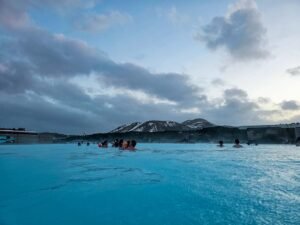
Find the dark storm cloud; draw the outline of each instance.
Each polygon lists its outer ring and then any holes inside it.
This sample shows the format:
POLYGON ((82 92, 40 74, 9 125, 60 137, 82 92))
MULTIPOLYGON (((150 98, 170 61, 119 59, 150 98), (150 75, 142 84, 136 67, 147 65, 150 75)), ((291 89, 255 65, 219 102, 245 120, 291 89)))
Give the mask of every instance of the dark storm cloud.
POLYGON ((33 77, 31 75, 30 77, 30 72, 31 68, 28 64, 24 62, 12 61, 5 63, 1 63, 1 57, 0 59, 0 92, 14 93, 18 93, 26 91, 26 88, 31 86, 33 77))
POLYGON ((288 69, 287 68, 287 73, 288 73, 293 76, 300 76, 300 66, 296 67, 288 69))
POLYGON ((100 124, 95 124, 96 116, 91 114, 56 104, 53 104, 49 102, 37 95, 26 95, 22 94, 14 95, 8 95, 2 94, 0 97, 0 103, 2 106, 0 116, 2 126, 7 127, 25 127, 28 129, 32 129, 40 131, 67 132, 65 133, 80 133, 87 128, 90 130, 95 130, 95 126, 100 124))
POLYGON ((103 75, 99 79, 109 85, 118 87, 122 87, 135 90, 140 90, 150 94, 161 98, 165 98, 183 104, 200 101, 203 99, 203 95, 199 95, 202 89, 198 87, 188 83, 188 77, 184 75, 175 73, 158 73, 154 74, 143 68, 137 66, 133 64, 125 63, 127 64, 108 64, 101 70, 99 75, 103 75))
POLYGON ((298 110, 300 109, 300 105, 297 101, 291 100, 287 101, 284 101, 280 104, 282 109, 285 110, 298 110))
POLYGON ((144 104, 136 100, 125 95, 112 97, 108 96, 98 96, 94 99, 87 96, 78 89, 71 89, 67 93, 60 89, 65 87, 57 87, 55 88, 64 94, 50 95, 52 94, 42 89, 38 94, 34 93, 18 94, 14 95, 6 94, 0 94, 0 105, 5 107, 1 108, 0 116, 1 126, 8 127, 23 127, 40 131, 62 132, 72 134, 81 134, 85 132, 91 133, 96 132, 106 132, 113 129, 118 126, 125 123, 137 121, 142 121, 154 119, 161 119, 170 120, 170 118, 177 120, 183 120, 188 116, 184 114, 176 114, 168 105, 162 104, 144 104), (77 95, 79 99, 73 98, 77 95))
POLYGON ((245 5, 234 10, 226 17, 217 17, 213 18, 211 22, 202 28, 201 32, 197 34, 196 38, 199 40, 204 42, 208 48, 214 50, 223 47, 231 54, 231 56, 238 60, 246 60, 253 59, 266 58, 269 54, 268 50, 265 47, 266 37, 266 28, 263 26, 260 13, 255 6, 249 4, 245 4, 245 5))

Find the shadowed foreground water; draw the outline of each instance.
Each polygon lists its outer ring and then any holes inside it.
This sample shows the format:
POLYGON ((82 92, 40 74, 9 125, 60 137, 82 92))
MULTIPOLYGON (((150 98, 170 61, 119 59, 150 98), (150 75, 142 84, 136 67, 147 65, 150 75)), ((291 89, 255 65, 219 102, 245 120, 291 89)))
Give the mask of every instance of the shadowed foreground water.
POLYGON ((220 150, 215 145, 205 144, 139 144, 137 152, 121 151, 112 148, 100 149, 95 145, 79 147, 71 144, 63 145, 22 145, 0 146, 0 225, 54 225, 62 224, 115 225, 119 224, 154 225, 223 224, 300 224, 300 149, 293 146, 275 145, 246 146, 242 149, 235 150, 230 147, 220 150))

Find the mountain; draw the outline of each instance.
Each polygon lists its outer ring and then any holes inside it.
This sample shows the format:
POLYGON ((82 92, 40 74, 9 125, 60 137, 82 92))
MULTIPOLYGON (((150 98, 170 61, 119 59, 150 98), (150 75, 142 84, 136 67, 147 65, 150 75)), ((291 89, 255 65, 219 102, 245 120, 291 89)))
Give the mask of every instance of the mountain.
POLYGON ((183 122, 182 124, 189 127, 190 128, 194 130, 195 129, 200 129, 213 126, 215 125, 206 120, 201 118, 196 118, 198 119, 188 120, 183 122))
POLYGON ((180 123, 173 121, 161 121, 155 120, 147 121, 142 123, 140 122, 136 122, 128 124, 123 125, 109 132, 110 133, 116 133, 137 132, 153 132, 174 131, 184 131, 200 129, 207 127, 213 126, 214 125, 206 120, 202 119, 198 118, 200 119, 188 120, 182 123, 180 123))
POLYGON ((124 133, 132 131, 135 131, 136 128, 140 126, 139 125, 143 124, 140 122, 135 122, 133 123, 127 124, 120 126, 113 130, 108 133, 124 133))
POLYGON ((164 121, 150 120, 152 121, 147 121, 143 123, 137 122, 132 123, 121 126, 111 131, 110 133, 117 133, 136 132, 153 132, 172 131, 177 131, 190 130, 190 128, 182 124, 172 121, 164 121))

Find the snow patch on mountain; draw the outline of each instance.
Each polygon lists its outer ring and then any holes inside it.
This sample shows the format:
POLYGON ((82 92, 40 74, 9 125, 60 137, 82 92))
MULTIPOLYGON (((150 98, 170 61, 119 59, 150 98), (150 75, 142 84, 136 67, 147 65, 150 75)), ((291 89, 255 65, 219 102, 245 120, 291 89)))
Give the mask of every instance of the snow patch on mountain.
POLYGON ((141 122, 135 122, 133 123, 125 124, 121 126, 120 126, 115 129, 109 132, 112 133, 123 133, 133 131, 135 131, 137 127, 139 127, 141 124, 141 122))
POLYGON ((187 126, 192 129, 202 129, 202 128, 214 126, 215 125, 206 120, 201 118, 196 118, 198 119, 188 120, 183 122, 182 124, 187 126))

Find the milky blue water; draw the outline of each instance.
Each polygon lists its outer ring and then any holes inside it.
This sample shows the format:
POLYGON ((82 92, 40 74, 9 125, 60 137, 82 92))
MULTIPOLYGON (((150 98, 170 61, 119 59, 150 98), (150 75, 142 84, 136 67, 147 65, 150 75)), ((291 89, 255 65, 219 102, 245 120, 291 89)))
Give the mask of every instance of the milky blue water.
POLYGON ((222 150, 211 144, 139 144, 137 152, 121 151, 112 148, 100 149, 95 145, 79 147, 73 144, 56 145, 7 145, 0 146, 0 225, 56 225, 60 224, 85 225, 115 225, 119 224, 156 225, 227 224, 300 224, 300 148, 283 145, 264 145, 248 147, 236 150, 229 147, 222 150))

